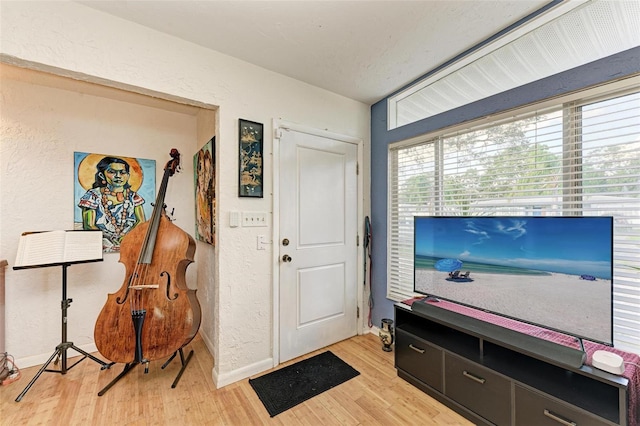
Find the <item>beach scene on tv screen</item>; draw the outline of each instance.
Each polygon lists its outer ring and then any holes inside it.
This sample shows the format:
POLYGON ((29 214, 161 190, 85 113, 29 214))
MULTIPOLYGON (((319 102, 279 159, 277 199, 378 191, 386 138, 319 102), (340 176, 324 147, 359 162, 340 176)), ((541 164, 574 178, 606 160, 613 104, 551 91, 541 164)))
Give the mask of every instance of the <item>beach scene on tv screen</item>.
POLYGON ((610 344, 612 340, 612 223, 609 217, 535 217, 416 217, 414 233, 414 288, 416 292, 457 302, 596 341, 610 344))

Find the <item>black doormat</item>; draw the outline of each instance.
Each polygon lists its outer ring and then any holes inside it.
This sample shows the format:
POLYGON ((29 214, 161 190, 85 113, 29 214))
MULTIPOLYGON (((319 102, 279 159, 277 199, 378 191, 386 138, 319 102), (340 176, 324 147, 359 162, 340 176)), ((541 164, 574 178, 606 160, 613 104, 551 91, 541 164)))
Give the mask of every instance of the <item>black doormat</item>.
POLYGON ((360 373, 331 352, 325 352, 257 378, 248 380, 272 418, 273 417, 317 395, 359 375, 360 373))

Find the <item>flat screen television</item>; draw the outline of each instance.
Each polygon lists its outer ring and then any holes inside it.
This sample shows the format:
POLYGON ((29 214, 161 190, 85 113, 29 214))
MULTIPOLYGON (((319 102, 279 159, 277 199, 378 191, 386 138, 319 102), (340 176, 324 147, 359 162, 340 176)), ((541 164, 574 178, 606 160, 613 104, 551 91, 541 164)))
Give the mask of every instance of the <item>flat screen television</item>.
POLYGON ((612 302, 613 282, 613 217, 565 217, 461 216, 451 217, 415 216, 414 221, 414 291, 438 299, 443 299, 607 345, 613 345, 612 302))

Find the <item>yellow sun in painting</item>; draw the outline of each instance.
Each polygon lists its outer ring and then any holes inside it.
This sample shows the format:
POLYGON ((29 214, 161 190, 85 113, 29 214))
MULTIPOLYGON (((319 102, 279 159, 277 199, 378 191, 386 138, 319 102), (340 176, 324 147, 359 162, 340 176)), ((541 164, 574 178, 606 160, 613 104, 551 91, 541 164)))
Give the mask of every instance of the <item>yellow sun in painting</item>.
MULTIPOLYGON (((91 189, 95 179, 96 167, 99 161, 108 156, 101 154, 88 154, 80 163, 78 166, 78 181, 85 190, 91 189)), ((139 163, 135 158, 118 156, 112 156, 128 162, 130 169, 130 175, 128 183, 133 191, 138 191, 143 181, 143 170, 139 163)))

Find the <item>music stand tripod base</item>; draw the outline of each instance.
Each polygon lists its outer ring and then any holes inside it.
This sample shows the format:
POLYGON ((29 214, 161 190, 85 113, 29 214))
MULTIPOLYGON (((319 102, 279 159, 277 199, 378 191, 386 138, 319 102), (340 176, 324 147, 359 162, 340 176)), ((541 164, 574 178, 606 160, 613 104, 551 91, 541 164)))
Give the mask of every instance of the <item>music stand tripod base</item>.
MULTIPOLYGON (((62 263, 62 299, 61 303, 62 317, 62 342, 57 346, 54 352, 24 389, 18 396, 15 401, 20 402, 21 400, 41 375, 44 372, 50 372, 64 374, 80 362, 87 358, 91 359, 101 365, 101 370, 110 368, 113 363, 107 363, 79 348, 71 342, 67 341, 67 311, 73 299, 67 298, 67 267, 72 263, 62 263), (77 361, 70 366, 67 366, 67 350, 72 349, 82 355, 82 358, 77 361), (59 370, 48 369, 47 367, 55 360, 54 364, 57 364, 59 359, 61 359, 61 365, 59 370)), ((42 265, 45 266, 54 266, 52 265, 42 265)))

